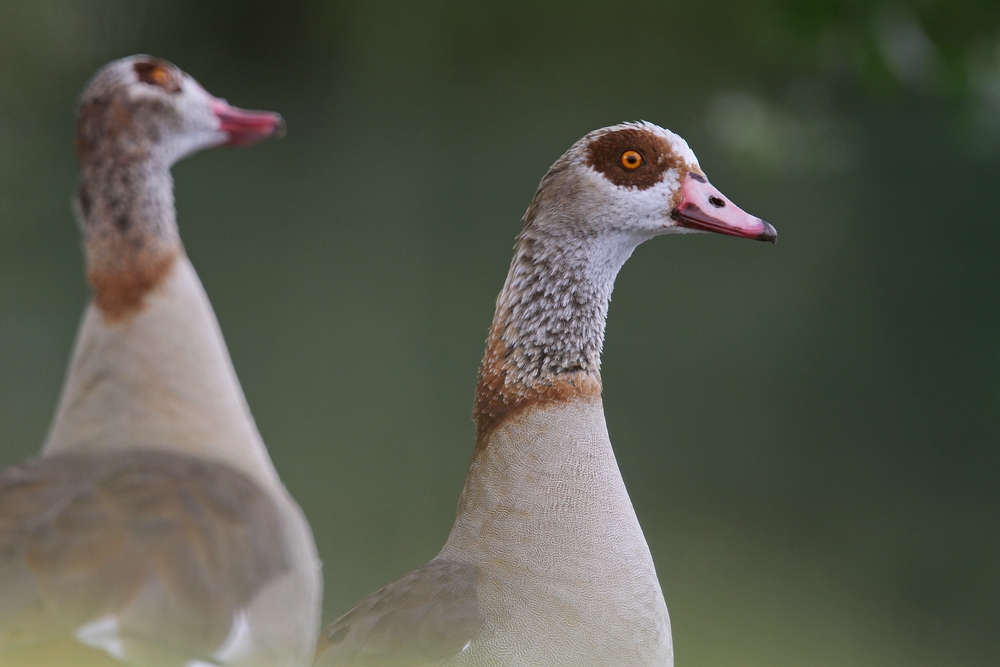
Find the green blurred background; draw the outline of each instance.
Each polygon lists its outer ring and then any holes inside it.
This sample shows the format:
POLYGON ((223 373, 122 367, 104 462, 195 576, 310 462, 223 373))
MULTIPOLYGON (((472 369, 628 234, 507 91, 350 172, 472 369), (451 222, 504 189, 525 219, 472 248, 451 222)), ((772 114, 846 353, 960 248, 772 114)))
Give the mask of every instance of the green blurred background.
POLYGON ((87 291, 69 202, 75 183, 73 100, 93 70, 110 59, 141 51, 168 58, 236 105, 279 110, 289 123, 287 139, 246 150, 218 150, 192 158, 175 168, 181 233, 218 314, 240 377, 276 465, 312 522, 325 565, 327 618, 436 553, 450 526, 474 442, 470 413, 478 361, 521 216, 547 167, 586 131, 624 120, 649 119, 686 137, 715 186, 781 232, 777 247, 708 235, 656 240, 640 248, 619 277, 607 333, 604 375, 609 426, 623 472, 653 552, 672 617, 679 666, 1000 665, 1000 159, 1000 3, 985 0, 694 2, 520 1, 0 0, 0 464, 9 465, 36 453, 46 431, 87 291))

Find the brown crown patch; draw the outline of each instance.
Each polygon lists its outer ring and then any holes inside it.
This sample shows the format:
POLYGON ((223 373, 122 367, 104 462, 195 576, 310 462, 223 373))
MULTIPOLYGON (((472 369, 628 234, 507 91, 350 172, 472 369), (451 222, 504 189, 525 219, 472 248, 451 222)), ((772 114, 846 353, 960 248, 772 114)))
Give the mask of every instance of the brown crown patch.
POLYGON ((147 84, 156 86, 174 94, 181 90, 179 83, 169 64, 163 61, 154 61, 140 61, 135 63, 133 67, 140 81, 147 84))
POLYGON ((626 128, 600 135, 591 141, 587 148, 587 164, 616 185, 641 190, 647 189, 662 181, 666 172, 681 165, 682 160, 674 153, 670 144, 666 139, 645 129, 635 128, 626 128), (623 161, 623 155, 630 151, 635 151, 641 156, 642 162, 638 167, 628 168, 623 161))

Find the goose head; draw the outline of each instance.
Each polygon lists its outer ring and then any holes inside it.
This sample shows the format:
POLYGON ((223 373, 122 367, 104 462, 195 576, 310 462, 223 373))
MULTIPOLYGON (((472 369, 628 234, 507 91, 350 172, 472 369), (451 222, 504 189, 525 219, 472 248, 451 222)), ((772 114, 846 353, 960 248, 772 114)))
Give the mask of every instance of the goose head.
POLYGON ((600 360, 609 301, 618 272, 639 244, 658 235, 708 232, 772 242, 778 237, 773 226, 741 210, 710 184, 688 144, 677 135, 649 122, 625 123, 593 131, 574 144, 545 174, 527 211, 504 288, 500 293, 482 364, 474 412, 480 443, 503 418, 535 403, 597 398, 601 395, 600 360))
POLYGON ((772 226, 740 209, 709 182, 685 140, 672 132, 648 122, 618 124, 591 132, 573 145, 552 167, 542 182, 526 218, 528 232, 593 237, 619 237, 625 246, 633 246, 655 236, 673 233, 709 232, 773 242, 778 234, 772 226))
POLYGON ((277 113, 240 110, 213 96, 188 75, 170 63, 142 54, 111 62, 98 71, 84 89, 79 102, 76 149, 80 162, 80 181, 74 205, 83 235, 89 277, 97 306, 109 321, 122 321, 142 307, 146 294, 165 280, 183 250, 176 222, 171 167, 179 159, 203 149, 221 145, 248 145, 274 134, 284 126, 277 113))
POLYGON ((150 159, 169 167, 177 161, 200 150, 221 145, 250 145, 283 129, 283 121, 277 113, 240 110, 210 94, 194 79, 169 62, 146 55, 137 55, 111 62, 96 73, 83 92, 78 107, 77 152, 82 162, 112 159, 127 162, 150 159))

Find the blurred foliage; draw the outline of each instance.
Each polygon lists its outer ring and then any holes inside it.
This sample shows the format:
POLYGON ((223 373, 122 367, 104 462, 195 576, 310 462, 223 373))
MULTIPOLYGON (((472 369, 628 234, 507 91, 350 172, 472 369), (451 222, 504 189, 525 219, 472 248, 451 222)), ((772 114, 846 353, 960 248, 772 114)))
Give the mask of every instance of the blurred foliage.
POLYGON ((326 567, 330 615, 434 554, 448 531, 472 447, 471 398, 479 356, 520 218, 544 169, 584 132, 623 119, 647 118, 683 134, 716 184, 743 207, 775 223, 782 240, 774 249, 710 236, 657 240, 639 250, 620 276, 609 323, 604 373, 608 419, 619 460, 653 551, 673 618, 679 665, 994 665, 1000 662, 1000 567, 1000 300, 1000 224, 1000 4, 983 0, 698 2, 501 1, 0 0, 0 463, 10 464, 35 452, 48 424, 86 291, 68 203, 74 182, 72 103, 91 71, 111 58, 142 51, 169 58, 236 105, 279 109, 289 122, 288 138, 246 151, 215 151, 175 168, 182 235, 215 306, 252 407, 281 474, 311 519, 326 567))

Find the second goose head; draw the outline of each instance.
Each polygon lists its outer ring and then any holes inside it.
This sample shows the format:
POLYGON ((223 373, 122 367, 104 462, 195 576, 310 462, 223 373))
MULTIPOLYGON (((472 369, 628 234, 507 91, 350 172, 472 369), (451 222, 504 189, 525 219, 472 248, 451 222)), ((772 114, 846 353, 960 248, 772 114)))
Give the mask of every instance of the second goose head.
POLYGON ((93 77, 81 97, 78 108, 77 153, 84 165, 92 159, 153 160, 167 166, 197 151, 220 145, 248 145, 279 132, 283 126, 282 116, 271 112, 247 111, 230 106, 226 101, 211 95, 194 79, 169 62, 144 55, 137 55, 109 63, 93 77))
POLYGON ((284 122, 277 113, 240 110, 209 94, 198 82, 170 63, 143 54, 114 61, 97 72, 84 90, 78 106, 77 152, 81 165, 76 208, 83 236, 90 281, 94 289, 95 302, 108 321, 120 321, 139 310, 146 294, 163 280, 183 251, 176 223, 171 166, 180 159, 206 148, 223 145, 248 145, 281 131, 284 122))

